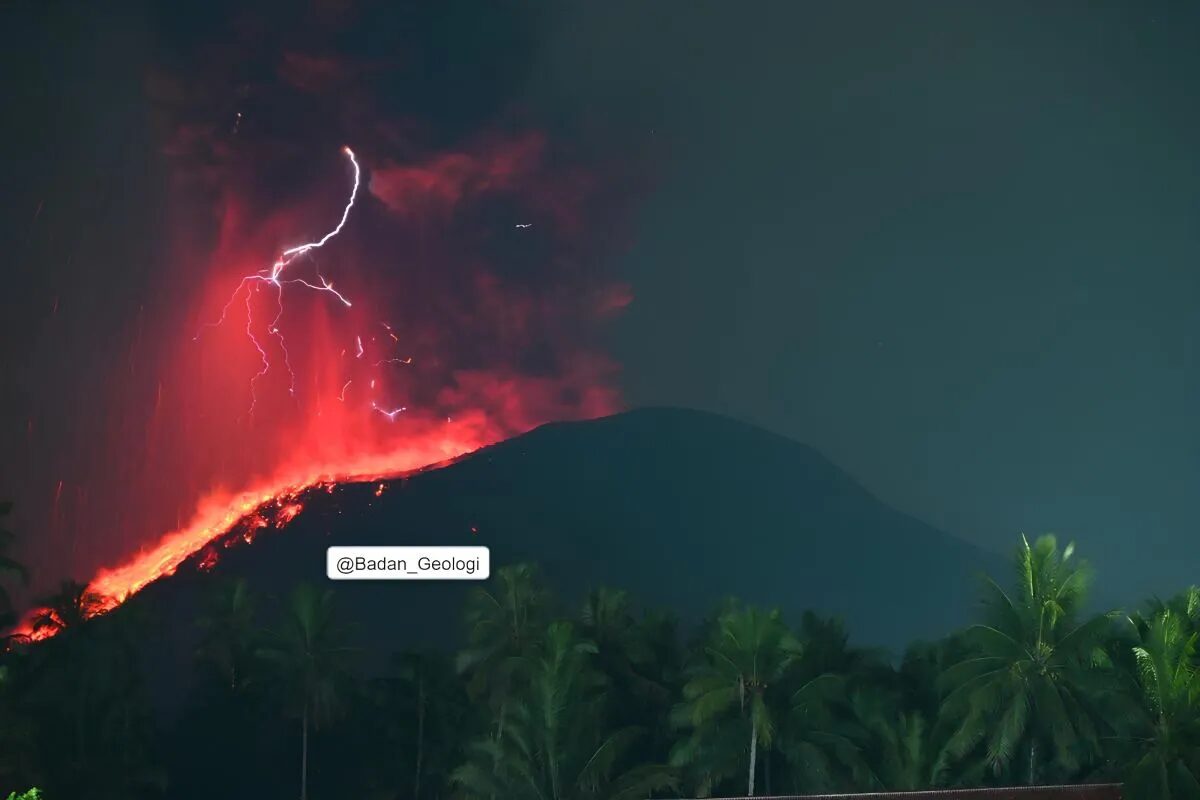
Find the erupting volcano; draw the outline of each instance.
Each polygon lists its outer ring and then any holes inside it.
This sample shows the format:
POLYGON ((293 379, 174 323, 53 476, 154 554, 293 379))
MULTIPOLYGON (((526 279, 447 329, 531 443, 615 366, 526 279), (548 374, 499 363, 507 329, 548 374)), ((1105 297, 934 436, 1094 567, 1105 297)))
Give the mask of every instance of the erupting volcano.
MULTIPOLYGON (((106 612, 229 532, 243 519, 280 528, 300 511, 306 492, 348 481, 382 480, 447 461, 551 420, 595 417, 618 410, 620 403, 609 382, 614 367, 579 335, 587 325, 629 302, 627 290, 597 281, 580 281, 579 255, 563 244, 577 238, 592 186, 575 171, 558 180, 545 166, 548 142, 539 134, 483 143, 474 154, 438 154, 417 165, 401 165, 384 158, 373 172, 350 147, 343 148, 350 188, 339 217, 324 213, 324 201, 314 199, 310 208, 253 213, 243 191, 223 189, 216 247, 207 264, 190 337, 176 332, 153 339, 157 352, 146 353, 141 333, 129 350, 130 379, 116 387, 111 435, 141 428, 140 444, 112 444, 117 469, 86 476, 116 519, 116 539, 136 546, 134 554, 111 558, 112 545, 79 547, 79 530, 70 531, 71 568, 89 571, 87 616, 106 612), (152 401, 141 420, 135 400, 138 355, 160 362, 152 401), (519 218, 539 217, 558 237, 513 224, 501 201, 523 194, 519 218), (292 238, 319 215, 337 222, 303 244, 272 248, 270 242, 292 238), (180 521, 164 536, 150 533, 172 508, 180 521), (270 247, 277 255, 271 261, 255 255, 270 247), (476 216, 482 208, 497 216, 489 221, 476 216), (508 251, 508 264, 488 250, 508 251)), ((18 632, 37 640, 59 630, 52 615, 35 628, 33 611, 18 632)), ((51 518, 65 529, 57 490, 51 518)), ((218 551, 210 549, 200 566, 210 566, 218 551)))

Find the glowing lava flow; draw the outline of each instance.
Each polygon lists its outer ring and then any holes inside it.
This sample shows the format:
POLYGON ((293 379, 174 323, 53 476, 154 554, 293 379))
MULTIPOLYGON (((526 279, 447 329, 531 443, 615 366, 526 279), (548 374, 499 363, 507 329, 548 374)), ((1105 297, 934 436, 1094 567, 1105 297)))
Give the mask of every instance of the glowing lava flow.
MULTIPOLYGON (((327 292, 333 295, 346 307, 352 307, 351 302, 333 287, 332 283, 318 272, 319 286, 301 278, 282 279, 282 273, 299 257, 322 247, 341 232, 346 223, 359 191, 361 171, 354 153, 349 147, 343 147, 343 153, 349 158, 354 171, 353 185, 350 197, 336 226, 319 240, 298 245, 284 250, 270 268, 250 275, 244 276, 224 307, 218 320, 205 327, 217 327, 225 321, 230 307, 245 289, 246 320, 246 333, 261 358, 262 368, 251 380, 251 414, 256 404, 255 385, 270 369, 271 363, 266 351, 254 332, 251 285, 256 290, 263 284, 274 286, 276 293, 276 314, 267 327, 267 333, 276 339, 284 356, 284 363, 290 378, 290 393, 295 393, 295 375, 291 367, 286 343, 278 325, 283 313, 283 284, 299 284, 313 290, 327 292)), ((361 341, 359 345, 361 357, 361 341)))
MULTIPOLYGON (((123 565, 100 572, 87 586, 88 603, 85 617, 94 617, 113 610, 153 581, 173 574, 186 561, 228 535, 240 522, 249 518, 264 528, 269 517, 278 529, 292 521, 302 508, 307 492, 323 488, 331 492, 338 483, 383 481, 448 464, 461 456, 493 442, 499 437, 475 421, 462 424, 438 424, 418 433, 409 442, 387 452, 364 456, 327 468, 319 474, 301 469, 282 471, 273 478, 241 493, 215 492, 202 501, 189 525, 164 535, 155 546, 136 555, 123 565)), ((55 624, 38 628, 34 621, 45 616, 47 609, 34 609, 11 634, 16 638, 37 641, 50 638, 60 631, 55 624)), ((218 557, 210 551, 196 566, 200 569, 210 569, 218 557)))
MULTIPOLYGON (((173 574, 186 560, 203 552, 198 567, 206 570, 215 564, 216 554, 208 545, 219 542, 249 519, 246 537, 270 519, 275 527, 283 527, 300 512, 307 492, 321 486, 332 490, 337 483, 387 479, 449 461, 503 437, 504 433, 477 418, 464 424, 414 422, 405 441, 364 453, 321 459, 315 467, 311 458, 290 462, 243 491, 212 492, 201 501, 189 525, 163 535, 156 545, 133 556, 122 565, 99 572, 87 585, 85 618, 109 612, 156 579, 173 574)), ((219 320, 205 327, 218 326, 227 318, 230 307, 245 294, 247 336, 259 353, 263 367, 251 381, 252 411, 254 407, 254 385, 272 366, 255 326, 252 297, 264 284, 275 288, 276 313, 264 330, 277 340, 295 389, 288 351, 278 324, 283 312, 283 285, 295 284, 332 294, 348 308, 352 303, 318 272, 318 284, 298 277, 285 277, 286 270, 300 257, 325 245, 342 231, 355 204, 360 184, 360 167, 349 147, 342 149, 354 168, 353 188, 337 225, 320 239, 285 249, 269 268, 243 277, 223 308, 219 320)), ((51 613, 49 625, 37 625, 34 620, 47 619, 47 609, 34 609, 12 633, 30 640, 47 639, 60 631, 51 613)), ((370 406, 392 421, 405 408, 385 409, 372 402, 370 406)), ((355 336, 356 357, 362 359, 366 350, 361 336, 355 336)), ((352 381, 347 379, 338 398, 343 401, 352 381)), ((386 360, 410 364, 411 358, 386 360)), ((393 342, 399 339, 387 328, 393 342)))
MULTIPOLYGON (((363 309, 370 301, 354 308, 354 325, 380 324, 383 332, 325 328, 326 302, 314 303, 320 324, 306 328, 306 346, 314 356, 312 403, 291 403, 275 425, 243 425, 226 432, 226 413, 209 428, 196 424, 197 434, 182 424, 185 445, 214 428, 217 435, 196 450, 201 458, 196 474, 187 473, 186 501, 218 476, 234 488, 209 491, 197 502, 190 520, 111 568, 99 570, 87 584, 87 618, 108 612, 155 581, 182 569, 213 567, 224 544, 253 536, 259 528, 286 526, 317 491, 348 482, 383 481, 442 464, 553 419, 593 417, 616 411, 620 406, 606 385, 608 368, 590 358, 573 360, 563 376, 525 376, 502 356, 493 368, 433 369, 428 384, 402 347, 410 346, 385 322, 369 322, 363 309), (257 458, 246 468, 223 457, 230 442, 243 447, 257 458), (375 394, 378 376, 381 396, 393 381, 407 388, 405 395, 385 400, 375 394), (583 392, 562 392, 582 385, 583 392)), ((319 272, 297 277, 294 262, 331 242, 346 226, 360 190, 360 167, 353 151, 343 149, 353 168, 353 189, 336 226, 321 238, 283 250, 267 268, 242 276, 231 296, 222 280, 220 318, 202 328, 222 325, 235 301, 246 305, 245 333, 261 358, 261 370, 249 381, 253 411, 256 382, 272 368, 273 348, 278 346, 295 392, 297 384, 280 327, 285 283, 332 295, 347 308, 352 304, 319 272), (276 307, 265 313, 253 300, 265 288, 276 307)), ((540 303, 523 304, 521 332, 515 340, 507 312, 499 322, 506 327, 499 342, 522 346, 526 330, 554 324, 557 315, 539 312, 540 303)), ((45 614, 43 609, 32 611, 14 633, 32 639, 47 639, 59 631, 55 626, 35 628, 32 622, 45 614)), ((483 301, 486 314, 496 296, 492 284, 476 283, 482 297, 467 297, 467 312, 483 301)), ((415 353, 423 361, 430 350, 449 366, 459 361, 438 349, 458 347, 454 337, 415 353)), ((210 379, 205 399, 225 400, 225 381, 210 379)), ((182 423, 193 422, 189 409, 211 410, 199 401, 180 407, 182 423)), ((239 354, 248 356, 238 330, 229 330, 239 354)), ((218 358, 210 371, 223 380, 226 358, 218 358)), ((490 351, 471 352, 471 362, 489 363, 490 351)), ((310 365, 296 358, 296 371, 307 378, 310 365)), ((264 390, 258 423, 264 423, 268 406, 264 390)), ((194 386, 190 370, 181 374, 187 391, 194 386)), ((407 337, 420 326, 410 320, 402 329, 407 337)), ((193 452, 185 447, 178 461, 183 462, 193 452)), ((233 274, 252 271, 257 261, 233 274)), ((300 356, 297 334, 292 354, 300 356)), ((495 348, 507 354, 508 344, 495 348)))

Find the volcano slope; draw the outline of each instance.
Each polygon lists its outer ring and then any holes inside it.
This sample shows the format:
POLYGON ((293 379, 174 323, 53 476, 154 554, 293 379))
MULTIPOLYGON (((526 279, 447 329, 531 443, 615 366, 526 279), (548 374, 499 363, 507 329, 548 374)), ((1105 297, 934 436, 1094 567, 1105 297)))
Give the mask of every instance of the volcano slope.
MULTIPOLYGON (((158 654, 183 666, 195 647, 188 634, 206 589, 219 577, 243 576, 263 594, 280 596, 301 579, 325 584, 325 549, 331 545, 381 544, 486 545, 491 549, 492 573, 510 563, 532 561, 562 600, 575 605, 587 589, 603 584, 627 589, 636 602, 673 611, 685 623, 698 620, 726 596, 781 609, 794 621, 805 608, 842 617, 855 643, 899 649, 912 640, 940 636, 971 617, 981 572, 1004 576, 1004 560, 888 507, 812 448, 715 414, 674 409, 644 409, 586 422, 552 424, 470 455, 447 466, 381 484, 351 484, 311 491, 301 512, 281 530, 261 529, 250 544, 221 548, 215 567, 198 569, 208 553, 200 552, 170 577, 149 586, 127 605, 152 608, 170 633, 157 641, 158 654)), ((460 641, 462 600, 476 581, 425 582, 337 581, 337 603, 373 651, 456 646, 460 641)))

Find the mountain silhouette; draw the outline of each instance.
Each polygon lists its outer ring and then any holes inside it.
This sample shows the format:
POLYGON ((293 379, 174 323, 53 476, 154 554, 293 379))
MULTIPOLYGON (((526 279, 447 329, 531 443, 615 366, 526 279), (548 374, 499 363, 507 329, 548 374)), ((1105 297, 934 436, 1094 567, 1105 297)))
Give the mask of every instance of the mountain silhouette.
MULTIPOLYGON (((794 622, 806 608, 843 618, 854 642, 898 650, 912 640, 938 637, 970 619, 978 593, 978 573, 1005 570, 1003 559, 886 506, 811 447, 717 415, 678 409, 642 409, 592 421, 549 424, 446 465, 385 483, 348 484, 310 492, 299 515, 282 530, 260 530, 252 543, 224 549, 211 572, 197 570, 206 553, 199 553, 170 577, 151 585, 129 603, 150 607, 169 624, 156 645, 182 667, 194 649, 188 630, 205 590, 219 576, 244 576, 263 593, 279 596, 300 579, 325 583, 325 550, 329 545, 379 544, 486 545, 491 549, 492 572, 513 562, 535 562, 548 583, 567 604, 577 605, 586 590, 602 584, 625 588, 640 604, 669 609, 685 623, 698 621, 727 596, 781 609, 794 622)), ((461 602, 473 581, 339 581, 339 604, 374 650, 456 646, 461 640, 461 602)))

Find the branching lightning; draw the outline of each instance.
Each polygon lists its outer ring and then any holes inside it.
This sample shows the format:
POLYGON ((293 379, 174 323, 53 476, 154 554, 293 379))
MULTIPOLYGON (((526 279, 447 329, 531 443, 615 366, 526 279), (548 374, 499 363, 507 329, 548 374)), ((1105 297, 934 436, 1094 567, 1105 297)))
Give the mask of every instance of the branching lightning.
MULTIPOLYGON (((353 188, 337 225, 318 240, 291 247, 283 251, 269 268, 243 277, 223 308, 219 318, 205 327, 218 326, 225 321, 234 302, 243 298, 246 309, 245 333, 260 357, 261 367, 250 381, 250 413, 254 412, 257 401, 256 388, 258 381, 268 374, 273 364, 254 316, 254 298, 267 287, 274 291, 275 311, 265 328, 266 335, 276 342, 290 380, 289 392, 295 395, 296 377, 292 367, 288 347, 280 325, 284 313, 283 292, 285 284, 296 284, 311 290, 331 294, 346 307, 351 307, 351 301, 337 290, 318 270, 315 283, 302 277, 286 277, 286 271, 299 257, 307 255, 315 262, 312 252, 322 247, 340 233, 346 224, 357 197, 360 184, 360 167, 354 154, 348 147, 342 149, 354 168, 353 188)), ((372 401, 370 407, 391 421, 408 409, 402 406, 393 408, 382 406, 372 401)), ((375 359, 374 366, 412 364, 412 358, 392 358, 375 359)), ((366 347, 360 334, 354 340, 356 359, 364 359, 366 347)), ((346 402, 346 393, 352 382, 349 378, 343 385, 338 396, 339 401, 346 402)), ((400 339, 385 321, 382 326, 394 344, 400 339)), ((371 379, 368 386, 373 392, 377 380, 371 379)))
POLYGON ((399 407, 389 410, 379 406, 376 403, 372 402, 372 408, 380 413, 391 421, 394 421, 397 415, 406 411, 406 407, 399 407))
POLYGON ((290 392, 294 394, 296 381, 291 365, 288 350, 279 323, 283 315, 283 284, 298 284, 315 291, 330 293, 346 307, 351 307, 351 302, 334 288, 333 284, 318 272, 317 277, 320 283, 316 284, 302 278, 283 278, 284 272, 296 259, 322 247, 341 232, 347 221, 356 199, 360 184, 360 167, 352 150, 345 146, 342 151, 349 159, 354 171, 352 191, 337 226, 317 241, 305 243, 284 250, 270 268, 243 277, 224 307, 218 320, 204 327, 216 327, 224 322, 231 306, 244 291, 245 295, 247 336, 260 355, 262 368, 251 380, 251 414, 256 404, 255 385, 271 369, 271 361, 264 346, 254 332, 252 297, 259 292, 264 284, 275 289, 276 313, 266 329, 269 336, 276 338, 283 355, 284 365, 290 377, 290 392))

